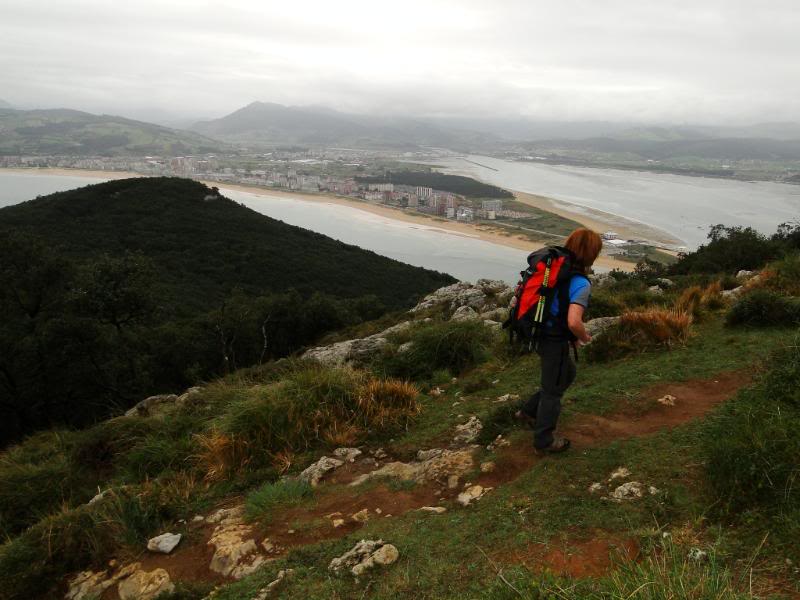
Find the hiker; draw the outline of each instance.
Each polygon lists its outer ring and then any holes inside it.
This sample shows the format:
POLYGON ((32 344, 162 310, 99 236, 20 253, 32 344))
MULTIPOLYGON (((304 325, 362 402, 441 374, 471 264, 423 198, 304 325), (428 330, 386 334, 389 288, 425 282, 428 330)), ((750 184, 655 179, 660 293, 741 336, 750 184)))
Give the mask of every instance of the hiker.
POLYGON ((518 288, 517 301, 540 303, 542 316, 531 320, 530 314, 537 315, 534 305, 520 307, 527 315, 529 345, 541 358, 541 388, 523 404, 515 416, 534 428, 534 446, 537 453, 556 453, 566 451, 571 444, 568 439, 554 435, 561 408, 561 398, 576 378, 576 365, 569 353, 572 347, 577 362, 577 344, 583 345, 592 340, 583 323, 584 313, 589 304, 591 284, 587 276, 602 247, 602 240, 596 232, 585 228, 579 228, 572 232, 562 247, 545 248, 528 256, 529 269, 523 272, 523 280, 518 288), (531 300, 526 299, 523 289, 530 278, 531 300))

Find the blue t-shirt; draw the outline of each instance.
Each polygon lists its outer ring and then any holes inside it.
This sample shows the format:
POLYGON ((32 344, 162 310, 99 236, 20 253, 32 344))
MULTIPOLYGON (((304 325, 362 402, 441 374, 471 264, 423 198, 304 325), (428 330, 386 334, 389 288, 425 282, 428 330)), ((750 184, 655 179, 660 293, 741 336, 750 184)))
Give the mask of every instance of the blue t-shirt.
MULTIPOLYGON (((579 275, 573 275, 570 282, 569 289, 569 300, 570 304, 578 304, 586 308, 588 308, 591 291, 591 284, 585 276, 579 275)), ((551 308, 551 312, 554 318, 559 314, 559 303, 558 292, 556 292, 551 308)))

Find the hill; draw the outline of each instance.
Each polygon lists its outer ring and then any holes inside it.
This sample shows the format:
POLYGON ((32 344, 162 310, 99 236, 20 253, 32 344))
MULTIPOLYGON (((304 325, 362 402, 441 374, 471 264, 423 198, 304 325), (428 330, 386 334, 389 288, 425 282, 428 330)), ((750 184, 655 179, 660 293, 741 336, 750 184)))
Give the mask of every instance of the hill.
POLYGON ((170 155, 195 154, 219 151, 225 145, 192 132, 183 131, 110 115, 96 115, 79 111, 62 109, 22 111, 0 108, 0 154, 117 156, 130 155, 170 155))
POLYGON ((11 104, 4 100, 0 98, 0 109, 11 109, 13 108, 11 104))
POLYGON ((262 215, 221 196, 196 181, 174 178, 140 178, 113 181, 39 198, 0 210, 0 310, 4 314, 0 335, 0 446, 49 424, 84 425, 134 403, 142 395, 173 391, 235 369, 286 356, 329 332, 411 305, 419 296, 453 280, 451 276, 413 267, 262 215))
POLYGON ((273 103, 254 102, 222 118, 195 124, 192 130, 205 135, 230 142, 271 145, 288 144, 348 144, 360 147, 367 146, 413 147, 424 145, 451 147, 462 147, 488 139, 490 135, 452 129, 444 129, 423 121, 399 117, 379 117, 344 113, 323 107, 309 106, 285 106, 273 103))
POLYGON ((513 193, 498 187, 481 182, 469 177, 443 174, 435 171, 398 171, 388 172, 384 176, 363 177, 355 177, 356 181, 366 183, 391 183, 410 186, 421 186, 450 192, 473 198, 514 198, 513 193))
POLYGON ((497 325, 513 290, 495 281, 438 290, 411 311, 374 327, 385 330, 357 342, 373 346, 341 367, 342 345, 310 351, 302 360, 277 362, 238 372, 176 397, 152 399, 130 413, 81 431, 45 431, 0 456, 0 585, 0 600, 105 596, 149 599, 160 590, 167 600, 221 600, 280 598, 413 598, 719 600, 792 599, 798 592, 800 509, 796 458, 800 448, 800 351, 789 340, 799 320, 796 277, 800 258, 791 254, 756 276, 707 273, 703 288, 698 277, 660 278, 658 273, 615 274, 595 279, 591 310, 605 321, 592 323, 595 340, 582 350, 577 381, 566 394, 558 432, 572 439, 572 450, 557 456, 537 456, 532 449, 532 432, 514 417, 520 400, 534 390, 540 367, 533 355, 511 352, 497 325), (793 308, 793 316, 776 324, 762 308, 777 301, 793 308))

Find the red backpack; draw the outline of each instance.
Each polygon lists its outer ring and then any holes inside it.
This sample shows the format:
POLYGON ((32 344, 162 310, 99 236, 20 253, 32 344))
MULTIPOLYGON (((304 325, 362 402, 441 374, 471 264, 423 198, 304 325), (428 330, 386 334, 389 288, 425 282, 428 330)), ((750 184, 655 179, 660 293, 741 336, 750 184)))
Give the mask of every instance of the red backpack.
POLYGON ((522 342, 529 351, 535 349, 548 321, 547 335, 561 337, 572 342, 576 339, 567 326, 567 316, 569 305, 569 289, 572 276, 585 274, 575 269, 576 261, 575 255, 568 249, 558 246, 541 248, 528 256, 528 268, 521 272, 511 305, 509 317, 502 327, 509 329, 510 342, 522 342), (557 296, 559 301, 558 315, 553 319, 552 304, 557 296))

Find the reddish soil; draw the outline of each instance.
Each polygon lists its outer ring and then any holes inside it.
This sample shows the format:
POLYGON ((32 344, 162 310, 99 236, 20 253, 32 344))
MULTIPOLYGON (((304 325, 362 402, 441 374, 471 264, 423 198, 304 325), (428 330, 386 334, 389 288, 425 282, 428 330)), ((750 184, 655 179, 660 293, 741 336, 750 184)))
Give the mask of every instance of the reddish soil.
MULTIPOLYGON (((315 504, 285 510, 271 524, 256 531, 258 544, 267 537, 275 546, 274 557, 285 554, 291 548, 346 536, 364 525, 351 520, 350 516, 366 508, 370 510, 370 519, 398 516, 426 505, 436 505, 453 499, 461 489, 448 490, 443 481, 396 490, 380 485, 366 489, 349 487, 345 485, 360 474, 373 470, 377 466, 360 461, 342 467, 319 488, 315 504), (346 523, 336 529, 328 516, 339 512, 346 523)), ((654 386, 640 393, 637 410, 624 410, 609 416, 580 415, 568 421, 561 434, 571 439, 576 449, 601 445, 616 440, 649 435, 681 425, 704 415, 730 397, 750 380, 746 372, 721 373, 712 379, 654 386), (655 401, 668 393, 676 398, 674 406, 664 406, 655 401)), ((602 531, 587 541, 569 541, 559 546, 553 543, 532 545, 497 557, 499 561, 525 564, 533 569, 545 567, 555 573, 579 577, 601 576, 613 566, 615 558, 635 559, 639 550, 635 541, 621 539, 602 531)), ((214 527, 206 524, 198 526, 171 556, 145 554, 139 560, 145 569, 165 568, 173 581, 202 581, 217 583, 224 580, 208 570, 213 552, 206 542, 214 527)), ((495 471, 478 476, 475 481, 486 487, 496 487, 515 479, 541 459, 532 452, 532 442, 529 438, 498 450, 495 471)), ((116 599, 116 592, 109 589, 110 596, 104 596, 104 600, 116 599)))
POLYGON ((594 531, 590 540, 582 540, 552 541, 548 543, 533 543, 524 548, 497 554, 493 557, 497 562, 504 564, 520 564, 534 572, 548 571, 557 575, 574 577, 574 578, 597 577, 605 574, 621 561, 637 560, 641 549, 636 541, 617 537, 606 531, 594 531))

